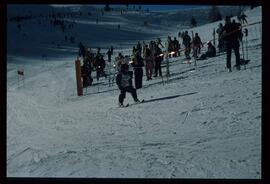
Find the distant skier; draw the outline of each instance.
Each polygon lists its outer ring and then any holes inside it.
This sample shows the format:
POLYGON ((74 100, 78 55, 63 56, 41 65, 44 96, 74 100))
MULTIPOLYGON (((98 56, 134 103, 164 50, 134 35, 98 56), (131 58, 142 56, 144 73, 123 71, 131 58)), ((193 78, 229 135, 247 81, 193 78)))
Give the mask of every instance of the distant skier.
POLYGON ((158 47, 160 45, 163 49, 164 47, 161 42, 161 39, 159 38, 157 38, 157 42, 156 43, 158 47))
POLYGON ((236 60, 236 69, 239 70, 240 70, 240 56, 239 49, 240 45, 239 40, 241 36, 241 29, 237 23, 232 23, 230 17, 228 16, 226 16, 225 21, 225 25, 223 28, 223 35, 226 47, 226 51, 227 55, 226 63, 228 70, 228 72, 231 72, 231 53, 233 48, 235 54, 236 60))
POLYGON ((140 42, 141 41, 138 41, 137 46, 136 48, 140 55, 142 54, 142 46, 140 42))
POLYGON ((248 24, 247 20, 246 19, 247 16, 243 13, 240 15, 240 17, 242 24, 246 24, 244 23, 248 24))
POLYGON ((173 44, 173 51, 176 52, 172 55, 175 57, 180 56, 180 50, 179 52, 180 48, 180 44, 178 40, 177 41, 176 37, 174 37, 173 44))
POLYGON ((137 50, 138 49, 134 46, 133 45, 132 53, 132 57, 135 57, 137 50))
POLYGON ((113 46, 110 47, 111 53, 113 56, 113 50, 114 50, 113 46))
POLYGON ((106 54, 108 55, 108 62, 111 62, 111 58, 112 52, 111 48, 109 48, 106 54))
POLYGON ((85 55, 85 46, 81 43, 83 42, 80 42, 78 48, 79 46, 79 54, 78 52, 79 57, 83 57, 84 59, 85 55))
POLYGON ((145 40, 144 42, 143 40, 142 49, 142 57, 145 58, 146 46, 145 40))
POLYGON ((116 77, 116 82, 120 91, 120 94, 118 99, 119 103, 119 107, 124 107, 123 103, 126 96, 126 92, 132 93, 131 94, 136 104, 140 102, 137 97, 137 93, 135 88, 134 88, 132 84, 133 72, 131 71, 129 71, 129 67, 128 64, 122 64, 119 72, 116 77))
POLYGON ((138 51, 137 53, 136 51, 135 58, 133 58, 131 65, 133 66, 135 78, 135 88, 138 89, 142 88, 142 81, 143 75, 143 71, 142 67, 144 67, 143 59, 140 55, 138 51))
POLYGON ((118 56, 115 58, 116 64, 116 66, 114 67, 116 67, 118 72, 122 71, 121 70, 121 65, 125 63, 124 58, 124 56, 119 52, 118 56))
POLYGON ((95 62, 95 58, 94 53, 93 54, 90 48, 87 48, 85 56, 86 60, 87 60, 91 67, 91 70, 93 70, 94 62, 95 62))
POLYGON ((178 35, 178 40, 180 40, 181 36, 181 32, 179 32, 178 35))
MULTIPOLYGON (((167 39, 167 49, 168 53, 170 53, 174 50, 173 46, 173 42, 170 36, 168 36, 167 39)), ((169 57, 171 57, 171 54, 169 54, 169 57)))
POLYGON ((20 25, 18 22, 17 27, 19 30, 20 32, 21 30, 21 23, 20 25))

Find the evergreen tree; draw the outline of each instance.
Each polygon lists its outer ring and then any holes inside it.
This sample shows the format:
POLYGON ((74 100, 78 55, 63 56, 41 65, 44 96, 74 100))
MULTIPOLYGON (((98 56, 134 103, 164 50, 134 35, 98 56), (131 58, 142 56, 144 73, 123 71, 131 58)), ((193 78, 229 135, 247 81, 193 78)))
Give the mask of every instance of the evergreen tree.
POLYGON ((194 27, 198 26, 197 25, 197 23, 194 17, 192 15, 191 21, 191 25, 194 27))
POLYGON ((104 8, 104 11, 110 11, 110 9, 109 4, 106 4, 104 8))
POLYGON ((216 6, 212 6, 209 12, 208 17, 208 18, 210 22, 214 22, 217 21, 222 20, 222 16, 218 7, 216 6))
POLYGON ((259 5, 254 4, 250 6, 250 9, 252 9, 259 6, 259 5))

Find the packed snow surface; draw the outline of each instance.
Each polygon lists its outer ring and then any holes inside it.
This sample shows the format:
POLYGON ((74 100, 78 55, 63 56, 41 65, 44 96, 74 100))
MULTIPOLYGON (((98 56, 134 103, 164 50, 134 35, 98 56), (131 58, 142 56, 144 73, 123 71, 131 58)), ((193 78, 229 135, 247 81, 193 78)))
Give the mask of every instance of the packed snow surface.
MULTIPOLYGON (((94 85, 84 90, 84 95, 79 97, 76 90, 75 66, 74 62, 78 52, 77 46, 79 41, 92 48, 100 47, 104 54, 111 45, 115 47, 113 58, 121 51, 125 54, 130 54, 133 46, 139 41, 147 41, 161 37, 164 45, 167 35, 177 36, 181 26, 150 25, 144 28, 142 20, 136 18, 138 13, 132 12, 121 15, 115 12, 105 13, 99 23, 95 24, 95 17, 76 17, 75 29, 67 30, 66 34, 75 35, 76 44, 65 43, 64 34, 49 25, 49 19, 38 24, 37 19, 29 20, 22 24, 21 33, 17 28, 15 23, 8 22, 7 85, 7 177, 64 177, 111 178, 243 178, 253 179, 261 178, 261 88, 262 84, 261 73, 261 23, 246 27, 249 31, 248 37, 244 37, 244 52, 247 49, 250 62, 246 67, 242 66, 241 70, 228 73, 226 69, 226 54, 222 53, 216 57, 197 62, 197 67, 192 64, 183 64, 183 51, 180 57, 170 58, 170 78, 165 77, 166 67, 162 68, 164 77, 147 81, 144 74, 142 89, 137 90, 139 99, 145 99, 145 103, 123 108, 118 107, 119 91, 115 83, 109 87, 108 80, 102 77, 98 84, 93 71, 94 85), (24 84, 17 74, 17 70, 23 68, 25 73, 24 84), (120 30, 116 29, 118 24, 122 24, 120 30), (55 45, 60 44, 60 48, 55 45)), ((198 32, 204 42, 212 39, 213 28, 217 28, 220 21, 186 30, 191 31, 198 32)), ((249 23, 262 21, 261 6, 245 12, 249 23)), ((127 93, 124 103, 134 104, 131 95, 127 93)), ((159 18, 170 23, 170 19, 165 15, 159 18)), ((235 57, 232 53, 232 65, 235 65, 235 57)), ((239 52, 243 58, 242 46, 239 52)))

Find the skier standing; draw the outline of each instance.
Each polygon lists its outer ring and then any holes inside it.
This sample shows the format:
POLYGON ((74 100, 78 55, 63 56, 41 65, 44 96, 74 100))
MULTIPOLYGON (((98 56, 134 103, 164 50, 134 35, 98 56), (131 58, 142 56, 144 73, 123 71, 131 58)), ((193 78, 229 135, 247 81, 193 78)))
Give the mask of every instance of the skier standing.
POLYGON ((143 40, 142 51, 142 57, 145 58, 146 44, 143 40))
POLYGON ((147 77, 147 81, 152 79, 152 75, 153 65, 152 53, 150 49, 149 50, 148 45, 146 45, 145 52, 145 59, 144 57, 145 63, 145 68, 147 77))
POLYGON ((82 43, 81 41, 79 44, 79 52, 78 54, 81 58, 81 55, 84 59, 85 55, 86 50, 85 52, 85 47, 82 43))
POLYGON ((243 13, 242 13, 240 17, 242 24, 246 24, 244 23, 248 24, 247 20, 246 19, 247 16, 243 13))
POLYGON ((120 94, 118 99, 119 101, 119 107, 124 107, 123 103, 126 96, 126 92, 132 93, 131 94, 136 104, 140 102, 137 97, 137 93, 135 88, 132 86, 132 82, 133 72, 128 70, 130 69, 129 68, 127 64, 122 64, 121 67, 120 72, 118 73, 116 78, 116 82, 120 91, 120 94))
POLYGON ((118 57, 115 58, 117 70, 119 73, 121 70, 121 65, 125 63, 124 58, 124 57, 119 51, 118 57))
POLYGON ((239 24, 235 23, 232 23, 230 17, 228 16, 226 16, 225 21, 225 25, 223 28, 223 34, 226 47, 226 51, 227 55, 226 64, 227 67, 229 72, 231 72, 231 53, 233 48, 236 58, 236 69, 239 70, 240 70, 240 59, 239 46, 240 48, 239 38, 241 37, 241 33, 240 29, 239 24))
POLYGON ((188 31, 185 31, 185 33, 183 37, 183 44, 185 47, 185 56, 186 58, 190 58, 189 53, 190 55, 191 38, 188 34, 188 31))
POLYGON ((106 78, 107 78, 107 76, 104 71, 105 65, 105 60, 104 60, 102 55, 100 53, 100 47, 99 49, 98 47, 96 56, 95 61, 95 65, 96 69, 97 79, 99 82, 99 76, 100 78, 101 74, 106 78))
POLYGON ((142 52, 142 46, 140 42, 138 41, 136 49, 138 50, 136 51, 139 51, 140 56, 142 52))
POLYGON ((142 67, 144 67, 143 59, 140 55, 139 52, 136 52, 135 58, 133 58, 133 62, 130 64, 133 66, 135 78, 135 88, 138 89, 142 88, 142 81, 143 75, 143 71, 142 67))
POLYGON ((176 56, 180 56, 180 50, 179 52, 180 47, 180 43, 179 42, 176 38, 177 37, 174 37, 173 44, 173 49, 175 53, 173 56, 176 57, 176 56))
POLYGON ((223 25, 224 24, 220 23, 218 29, 217 28, 216 32, 218 35, 218 46, 219 52, 223 52, 224 50, 224 44, 223 37, 222 33, 223 25))
POLYGON ((157 38, 157 43, 156 41, 158 47, 160 45, 163 49, 164 47, 161 42, 161 39, 159 38, 157 38))
POLYGON ((163 56, 160 54, 162 54, 162 50, 160 49, 158 45, 156 46, 155 61, 155 73, 154 77, 157 77, 159 71, 159 76, 162 76, 161 63, 163 59, 163 56))
POLYGON ((83 80, 83 87, 91 86, 93 81, 92 77, 91 76, 91 65, 87 57, 83 60, 83 64, 81 68, 81 72, 83 80))
POLYGON ((134 45, 132 51, 132 56, 135 57, 137 50, 137 49, 134 45))
POLYGON ((203 48, 203 44, 198 34, 199 33, 195 33, 195 37, 194 37, 192 42, 193 46, 193 50, 194 54, 193 52, 193 57, 198 58, 198 53, 200 53, 200 49, 202 45, 203 48))
MULTIPOLYGON (((173 47, 173 41, 172 41, 170 36, 168 36, 167 41, 167 51, 170 53, 174 50, 173 47)), ((171 56, 169 53, 169 57, 171 57, 171 56)))

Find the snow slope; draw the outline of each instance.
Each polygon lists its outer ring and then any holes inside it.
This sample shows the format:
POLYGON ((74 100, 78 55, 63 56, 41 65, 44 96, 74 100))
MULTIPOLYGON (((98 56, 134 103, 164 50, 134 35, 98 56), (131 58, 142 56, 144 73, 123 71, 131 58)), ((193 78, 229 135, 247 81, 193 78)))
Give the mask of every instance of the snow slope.
MULTIPOLYGON (((248 56, 251 61, 244 70, 227 73, 225 66, 226 54, 202 61, 198 61, 196 71, 193 65, 182 64, 183 54, 178 58, 170 58, 170 79, 164 78, 165 84, 160 77, 150 81, 143 80, 143 88, 138 90, 138 98, 147 100, 145 104, 132 105, 127 108, 118 108, 117 103, 119 91, 115 84, 109 88, 107 79, 101 78, 100 85, 95 85, 87 89, 84 96, 78 97, 76 93, 75 68, 74 63, 77 53, 77 45, 62 44, 60 49, 54 48, 51 42, 55 40, 60 40, 64 36, 47 26, 37 26, 36 21, 29 21, 24 31, 34 38, 25 40, 18 33, 15 24, 8 23, 7 103, 7 177, 59 177, 118 178, 243 178, 254 179, 261 178, 261 31, 261 23, 249 27, 248 46, 248 56), (18 86, 17 69, 21 67, 25 69, 25 81, 18 86), (24 48, 25 44, 27 48, 25 55, 17 53, 16 49, 24 48), (44 53, 48 54, 47 60, 40 57, 44 53)), ((124 44, 119 38, 135 43, 140 40, 147 40, 168 34, 168 30, 160 28, 160 35, 156 29, 151 34, 151 28, 132 30, 123 28, 120 32, 116 29, 109 29, 108 25, 118 21, 125 25, 130 25, 129 20, 122 17, 118 15, 107 15, 107 23, 93 24, 86 18, 78 18, 78 22, 74 31, 87 45, 95 48, 111 39, 108 45, 121 45, 114 56, 121 50, 129 54, 133 45, 124 44), (102 32, 111 35, 102 37, 102 32)), ((218 22, 194 28, 193 32, 198 32, 204 42, 212 38, 212 30, 218 26, 218 22)), ((261 6, 246 12, 249 22, 256 22, 261 21, 261 6)), ((133 103, 132 97, 128 93, 124 103, 133 103)), ((179 30, 175 27, 169 31, 171 35, 177 35, 179 30)), ((235 63, 233 54, 231 64, 235 63)), ((164 21, 171 21, 164 16, 164 21)), ((138 16, 134 13, 134 20, 138 16)))

